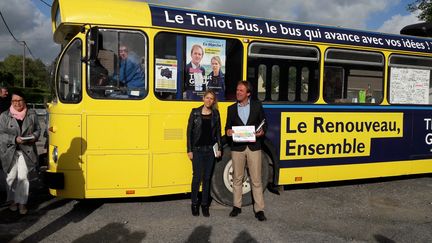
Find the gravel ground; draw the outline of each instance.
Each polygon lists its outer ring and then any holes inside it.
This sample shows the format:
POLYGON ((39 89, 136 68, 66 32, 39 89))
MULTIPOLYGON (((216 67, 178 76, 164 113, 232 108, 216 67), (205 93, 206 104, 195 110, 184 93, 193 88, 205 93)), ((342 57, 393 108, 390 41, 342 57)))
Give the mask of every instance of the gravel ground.
POLYGON ((279 195, 265 192, 267 222, 259 222, 254 218, 252 207, 244 207, 242 213, 236 218, 228 218, 230 208, 213 203, 210 218, 190 216, 190 202, 187 194, 147 198, 113 199, 80 201, 51 198, 43 188, 36 188, 31 195, 30 213, 24 217, 11 212, 4 206, 0 208, 0 242, 125 242, 347 242, 432 242, 432 177, 424 177, 407 177, 379 181, 375 180, 363 181, 359 184, 327 184, 299 187, 288 187, 279 195))

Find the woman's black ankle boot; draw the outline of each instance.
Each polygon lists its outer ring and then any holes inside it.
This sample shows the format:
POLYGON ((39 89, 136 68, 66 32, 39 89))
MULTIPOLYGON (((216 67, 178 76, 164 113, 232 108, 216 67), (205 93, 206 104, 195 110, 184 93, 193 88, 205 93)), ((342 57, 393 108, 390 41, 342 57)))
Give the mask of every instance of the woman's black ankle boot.
POLYGON ((203 205, 201 206, 202 210, 202 213, 204 217, 209 217, 210 215, 209 210, 209 206, 207 205, 203 205))
POLYGON ((199 205, 197 204, 192 204, 191 207, 192 215, 195 216, 199 216, 199 205))

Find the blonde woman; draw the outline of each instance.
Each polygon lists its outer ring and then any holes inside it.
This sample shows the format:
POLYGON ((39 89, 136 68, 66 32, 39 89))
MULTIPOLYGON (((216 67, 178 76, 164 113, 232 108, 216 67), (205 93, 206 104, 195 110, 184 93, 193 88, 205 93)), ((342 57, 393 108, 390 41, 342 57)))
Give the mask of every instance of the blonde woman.
POLYGON ((188 120, 187 137, 187 151, 189 159, 192 160, 193 170, 193 177, 191 185, 191 210, 193 216, 199 216, 199 205, 198 192, 201 181, 203 178, 201 205, 203 217, 209 217, 210 182, 213 170, 215 158, 221 156, 221 128, 220 115, 218 110, 216 107, 216 96, 214 92, 208 89, 204 94, 203 99, 204 104, 197 108, 192 109, 188 120), (215 157, 213 146, 216 142, 217 143, 219 149, 215 157))

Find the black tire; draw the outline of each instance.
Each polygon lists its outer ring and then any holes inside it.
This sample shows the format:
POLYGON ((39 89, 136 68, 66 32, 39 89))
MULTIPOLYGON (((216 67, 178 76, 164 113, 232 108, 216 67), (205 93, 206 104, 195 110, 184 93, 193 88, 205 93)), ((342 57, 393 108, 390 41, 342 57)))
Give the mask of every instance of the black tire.
MULTIPOLYGON (((211 182, 211 194, 214 200, 222 205, 231 206, 233 205, 232 180, 231 151, 229 147, 224 148, 224 153, 221 161, 217 161, 215 165, 214 171, 211 182)), ((265 191, 268 182, 269 172, 269 163, 271 160, 269 156, 263 151, 262 154, 262 176, 263 190, 265 191)), ((242 206, 252 205, 252 198, 251 187, 249 183, 249 176, 246 174, 243 185, 244 191, 242 201, 242 206)))

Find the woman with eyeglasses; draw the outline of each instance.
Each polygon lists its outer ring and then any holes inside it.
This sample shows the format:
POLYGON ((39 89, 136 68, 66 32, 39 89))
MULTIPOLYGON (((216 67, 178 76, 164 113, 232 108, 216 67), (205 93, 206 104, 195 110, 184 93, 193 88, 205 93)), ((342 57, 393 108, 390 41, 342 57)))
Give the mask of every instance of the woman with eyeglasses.
POLYGON ((37 162, 37 155, 35 143, 40 136, 41 130, 36 113, 32 110, 27 109, 26 102, 23 94, 17 91, 12 93, 11 104, 10 109, 0 114, 0 156, 3 170, 6 174, 7 190, 7 199, 10 204, 9 209, 16 212, 19 208, 19 213, 24 215, 28 212, 26 206, 29 193, 29 186, 28 173, 36 168, 37 162))

